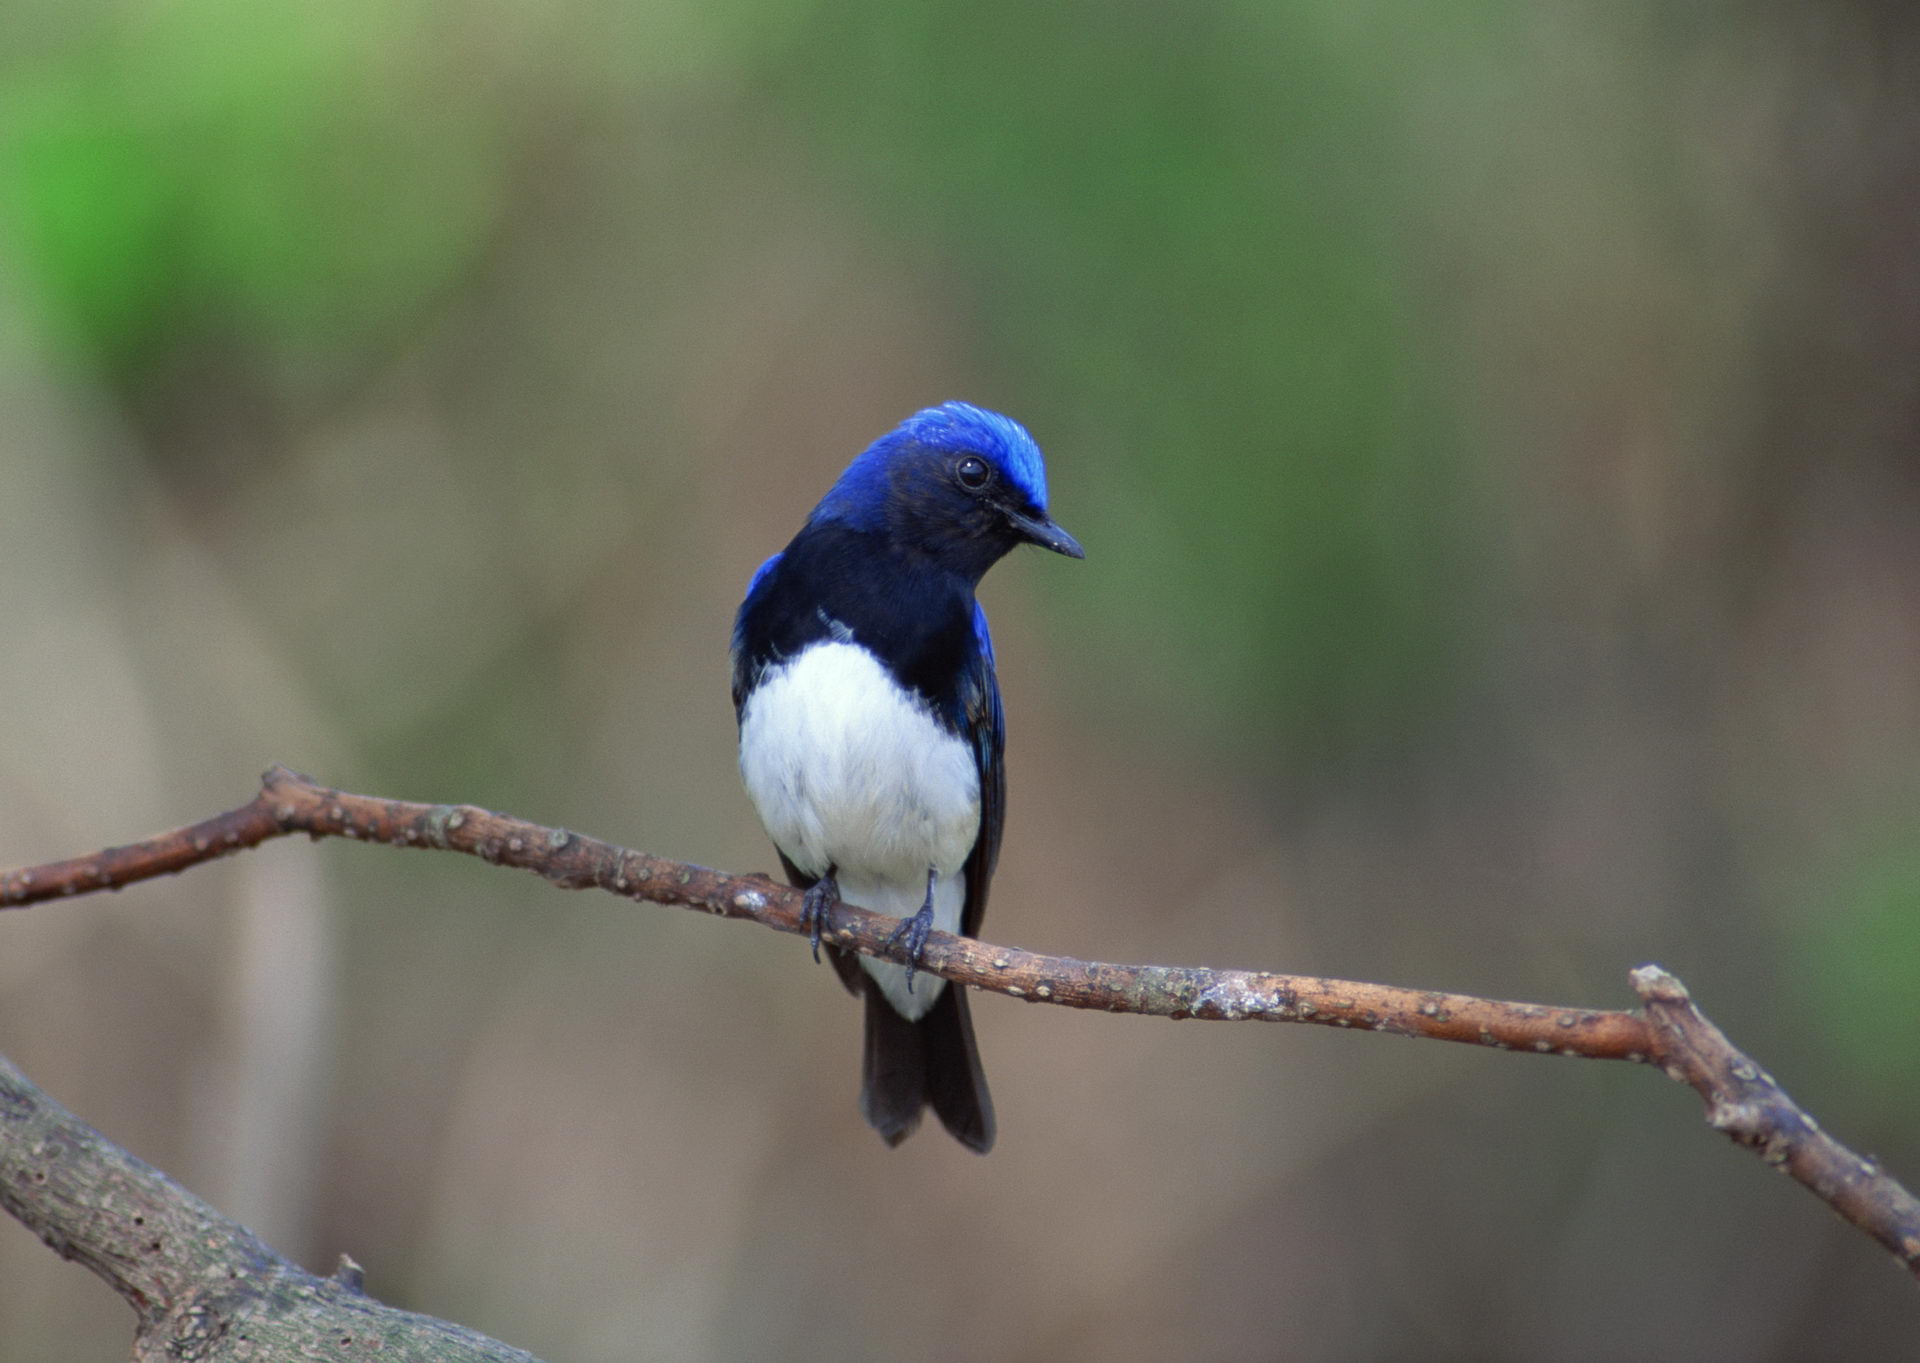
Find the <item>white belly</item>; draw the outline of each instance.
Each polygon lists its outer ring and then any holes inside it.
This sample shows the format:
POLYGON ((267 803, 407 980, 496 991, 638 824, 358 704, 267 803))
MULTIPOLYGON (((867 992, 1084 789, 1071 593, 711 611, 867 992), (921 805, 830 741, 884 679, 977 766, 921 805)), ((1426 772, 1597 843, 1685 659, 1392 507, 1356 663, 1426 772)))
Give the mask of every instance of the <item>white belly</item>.
MULTIPOLYGON (((899 686, 873 656, 851 643, 817 643, 767 673, 742 710, 740 764, 745 786, 771 838, 796 867, 816 877, 835 867, 843 899, 878 912, 908 918, 923 904, 929 869, 936 874, 934 927, 957 933, 965 894, 963 864, 978 835, 979 789, 971 746, 939 725, 926 705, 899 686)), ((897 1010, 916 1019, 932 1005, 944 981, 921 974, 908 995, 902 967, 865 958, 860 962, 881 985, 897 1010)))

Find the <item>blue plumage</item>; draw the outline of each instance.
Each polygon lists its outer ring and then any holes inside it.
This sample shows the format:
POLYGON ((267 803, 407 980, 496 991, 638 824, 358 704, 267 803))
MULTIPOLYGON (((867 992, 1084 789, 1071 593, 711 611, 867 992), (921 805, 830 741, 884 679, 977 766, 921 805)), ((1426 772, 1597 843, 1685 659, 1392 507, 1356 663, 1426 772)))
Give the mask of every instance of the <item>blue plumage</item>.
MULTIPOLYGON (((931 929, 977 933, 1004 826, 1004 725, 988 626, 973 590, 990 565, 1022 542, 1081 558, 1081 547, 1050 519, 1041 451, 1018 422, 967 404, 953 401, 915 414, 854 459, 786 549, 756 571, 734 625, 733 696, 740 725, 742 777, 793 883, 806 887, 818 949, 820 923, 838 897, 905 920, 896 935, 915 957, 931 929)), ((899 966, 828 949, 843 982, 868 1001, 862 1112, 891 1144, 905 1138, 929 1103, 956 1137, 981 1152, 993 1143, 993 1119, 963 991, 899 966)))
POLYGON ((850 464, 813 512, 811 520, 836 519, 868 529, 878 523, 888 507, 890 486, 910 464, 914 449, 971 451, 992 463, 1006 483, 1042 513, 1047 511, 1047 484, 1042 454, 1029 432, 1011 418, 964 402, 950 401, 914 414, 876 442, 850 464))

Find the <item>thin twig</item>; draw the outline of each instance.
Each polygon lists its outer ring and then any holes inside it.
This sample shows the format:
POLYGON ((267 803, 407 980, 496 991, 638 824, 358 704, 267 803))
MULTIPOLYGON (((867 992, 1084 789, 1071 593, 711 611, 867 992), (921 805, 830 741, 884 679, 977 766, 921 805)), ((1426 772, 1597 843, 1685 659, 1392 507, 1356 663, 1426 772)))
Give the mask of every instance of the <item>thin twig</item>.
MULTIPOLYGON (((1710 1123, 1798 1180, 1920 1276, 1920 1203, 1873 1162, 1841 1147, 1698 1011, 1678 980, 1652 965, 1632 975, 1646 1012, 1567 1008, 1319 977, 1188 967, 1115 964, 1036 954, 936 932, 928 936, 920 968, 976 989, 1065 1006, 1166 1017, 1308 1023, 1555 1055, 1654 1063, 1706 1100, 1710 1123)), ((801 894, 762 875, 737 876, 654 856, 467 805, 430 805, 348 794, 276 765, 264 775, 261 792, 247 805, 142 842, 56 863, 0 874, 0 909, 133 884, 294 833, 463 852, 493 863, 528 869, 565 888, 599 888, 634 900, 690 908, 800 934, 801 894)), ((903 960, 888 940, 896 921, 847 904, 835 909, 827 936, 845 950, 903 960)))
POLYGON ((1768 1072, 1731 1044, 1721 1030, 1698 1010, 1682 982, 1656 965, 1645 965, 1632 972, 1631 980, 1660 1039, 1655 1052, 1668 1077, 1693 1087, 1706 1103, 1708 1124, 1813 1191, 1844 1219, 1874 1237, 1915 1275, 1920 1277, 1920 1202, 1882 1169, 1877 1158, 1858 1156, 1823 1131, 1813 1117, 1791 1099, 1768 1072))

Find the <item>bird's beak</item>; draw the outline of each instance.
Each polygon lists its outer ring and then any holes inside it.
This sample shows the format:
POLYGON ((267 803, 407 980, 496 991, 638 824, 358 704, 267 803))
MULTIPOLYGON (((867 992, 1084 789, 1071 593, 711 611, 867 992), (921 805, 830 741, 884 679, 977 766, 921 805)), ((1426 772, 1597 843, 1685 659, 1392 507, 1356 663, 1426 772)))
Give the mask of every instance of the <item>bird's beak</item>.
POLYGON ((1085 551, 1075 538, 1048 517, 1035 518, 1009 509, 1004 512, 1011 525, 1028 541, 1052 551, 1074 559, 1084 559, 1085 551))

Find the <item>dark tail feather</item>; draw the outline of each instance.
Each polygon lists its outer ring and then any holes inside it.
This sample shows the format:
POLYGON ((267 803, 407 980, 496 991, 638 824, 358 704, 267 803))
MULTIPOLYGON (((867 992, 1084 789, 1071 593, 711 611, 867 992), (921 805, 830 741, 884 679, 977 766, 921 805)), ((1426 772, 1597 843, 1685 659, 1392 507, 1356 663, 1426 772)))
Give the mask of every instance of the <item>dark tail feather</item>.
POLYGON ((949 983, 926 1016, 917 1023, 908 1021, 890 1006, 879 987, 863 974, 866 1013, 861 1108, 863 1117, 891 1145, 897 1145, 917 1127, 923 1108, 930 1103, 948 1131, 964 1145, 983 1155, 991 1148, 996 1133, 993 1112, 977 1050, 965 990, 949 983))
POLYGON ((953 1137, 977 1153, 986 1154, 993 1146, 996 1134, 995 1118, 974 1035, 967 990, 950 981, 918 1027, 925 1049, 928 1098, 942 1123, 953 1137))
POLYGON ((886 1000, 878 985, 862 972, 860 977, 865 998, 863 1077, 860 1106, 863 1117, 892 1147, 897 1145, 916 1129, 927 1098, 927 1064, 920 1026, 899 1015, 886 1000))

